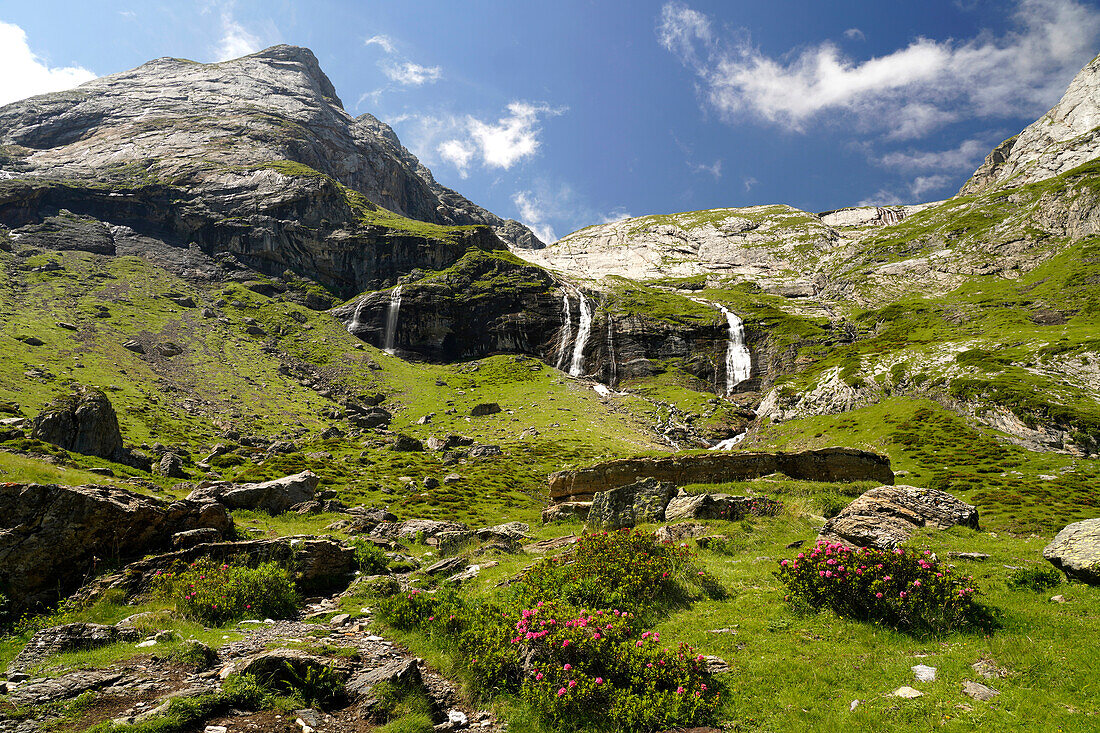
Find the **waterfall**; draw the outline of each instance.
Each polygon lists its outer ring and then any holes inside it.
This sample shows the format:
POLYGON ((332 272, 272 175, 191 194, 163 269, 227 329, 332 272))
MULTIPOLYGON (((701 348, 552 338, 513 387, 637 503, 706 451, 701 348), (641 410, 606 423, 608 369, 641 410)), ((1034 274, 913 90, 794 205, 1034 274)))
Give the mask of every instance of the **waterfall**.
POLYGON ((383 350, 390 355, 394 354, 394 349, 395 335, 398 322, 399 313, 401 302, 401 296, 402 286, 397 286, 391 293, 390 301, 387 312, 384 336, 384 341, 383 350))
POLYGON ((613 333, 613 320, 608 312, 607 346, 608 348, 608 355, 610 366, 610 373, 609 386, 614 387, 617 380, 617 366, 615 358, 615 353, 613 333))
POLYGON ((364 306, 365 299, 361 298, 356 306, 351 323, 347 327, 347 331, 353 335, 357 335, 357 332, 361 325, 361 320, 360 318, 362 309, 364 306))
POLYGON ((727 320, 729 331, 728 343, 725 360, 726 378, 726 396, 730 395, 736 385, 748 379, 751 375, 751 355, 745 343, 745 336, 742 320, 721 304, 701 299, 692 298, 693 302, 716 307, 723 313, 727 320))
POLYGON ((742 432, 729 439, 723 440, 710 447, 709 450, 717 450, 721 451, 732 450, 737 445, 742 442, 745 437, 746 433, 742 432))
POLYGON ((562 292, 563 310, 562 318, 563 322, 557 362, 555 367, 560 370, 564 367, 565 361, 568 351, 568 346, 572 339, 571 315, 567 291, 563 288, 562 292))
POLYGON ((582 291, 578 289, 579 301, 579 322, 577 336, 574 348, 571 367, 569 372, 570 376, 578 377, 583 375, 583 352, 590 333, 592 317, 592 313, 588 303, 582 291))
POLYGON ((745 333, 741 319, 722 305, 715 303, 726 317, 729 327, 729 341, 727 349, 725 364, 726 368, 726 394, 730 395, 736 385, 748 379, 751 374, 751 355, 745 343, 745 333))

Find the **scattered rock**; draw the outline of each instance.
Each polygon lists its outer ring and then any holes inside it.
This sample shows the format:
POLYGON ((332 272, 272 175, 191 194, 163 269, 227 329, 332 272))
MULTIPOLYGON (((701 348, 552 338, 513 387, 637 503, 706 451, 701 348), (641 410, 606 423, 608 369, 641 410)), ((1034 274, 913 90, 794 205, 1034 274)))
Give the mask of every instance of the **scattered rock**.
POLYGON ((166 452, 155 466, 153 472, 161 476, 177 478, 186 478, 187 474, 183 469, 183 461, 180 456, 172 452, 166 452))
POLYGON ((978 516, 977 509, 942 491, 906 486, 883 486, 868 491, 854 501, 839 514, 828 520, 822 529, 819 539, 851 545, 890 549, 908 540, 917 528, 931 526, 942 529, 961 524, 977 530, 978 516))
POLYGON ((466 531, 470 529, 465 525, 460 523, 436 520, 418 519, 412 519, 401 522, 384 521, 378 524, 370 531, 371 536, 398 540, 422 537, 425 541, 433 539, 443 532, 466 531))
POLYGON ((541 519, 544 525, 559 521, 577 520, 586 521, 591 510, 592 502, 564 502, 549 505, 541 514, 541 519))
POLYGON ((131 339, 126 341, 122 344, 123 347, 137 354, 145 354, 146 350, 143 344, 135 340, 131 339))
POLYGON ((320 435, 321 439, 328 440, 344 437, 344 432, 336 426, 330 426, 321 432, 320 435))
POLYGON ((1050 544, 1043 549, 1043 556, 1068 577, 1092 585, 1100 584, 1100 518, 1072 523, 1061 530, 1050 544))
POLYGON ((485 416, 493 414, 500 413, 501 409, 498 403, 483 403, 475 406, 470 410, 470 415, 474 417, 485 416))
POLYGON ((974 672, 986 679, 998 679, 1007 676, 1007 671, 999 666, 991 660, 987 659, 980 659, 971 665, 974 672))
POLYGON ((44 341, 34 336, 25 336, 19 338, 20 341, 29 346, 40 346, 44 345, 44 341))
POLYGON ((679 524, 665 525, 658 527, 655 534, 658 542, 681 542, 687 539, 704 536, 710 530, 706 525, 697 523, 677 523, 679 524))
POLYGON ((168 358, 180 355, 184 350, 181 346, 173 342, 167 342, 157 345, 156 350, 160 356, 168 358))
POLYGON ((908 699, 914 699, 924 695, 925 694, 909 686, 902 686, 891 693, 891 696, 908 699))
POLYGON ((237 665, 241 673, 254 675, 264 685, 268 686, 279 683, 294 685, 306 677, 315 675, 329 666, 328 660, 294 649, 280 648, 269 651, 262 652, 247 659, 237 665))
POLYGON ((671 499, 665 509, 665 520, 671 522, 689 519, 720 519, 732 521, 738 521, 750 515, 771 515, 778 514, 782 506, 776 501, 761 497, 745 497, 722 494, 688 494, 682 490, 671 499))
POLYGON ((523 546, 523 550, 530 554, 549 554, 570 546, 576 543, 578 538, 574 535, 568 535, 566 536, 537 541, 523 546))
POLYGON ((244 509, 261 510, 274 515, 287 511, 294 505, 313 500, 320 477, 308 470, 300 473, 266 482, 237 486, 226 483, 211 484, 195 490, 188 495, 189 500, 215 500, 232 509, 244 509))
POLYGON ((1051 597, 1050 602, 1061 604, 1067 603, 1063 595, 1059 594, 1051 597))
POLYGON ((917 682, 934 682, 936 679, 936 669, 937 668, 921 664, 911 667, 917 682))
POLYGON ((970 697, 976 700, 983 701, 987 701, 992 699, 1001 693, 999 691, 982 684, 967 680, 963 686, 963 692, 970 697))
POLYGON ((123 455, 123 443, 115 410, 107 397, 102 391, 87 387, 80 387, 74 393, 56 400, 50 404, 31 422, 31 437, 56 445, 66 450, 93 456, 118 459, 123 455))
POLYGON ((476 445, 469 449, 469 456, 472 458, 485 458, 499 456, 503 454, 502 450, 498 445, 485 444, 481 445, 476 445))
POLYGON ((951 551, 947 553, 947 557, 950 558, 966 560, 979 562, 987 560, 991 557, 989 554, 977 552, 965 552, 951 551))
POLYGON ((665 508, 675 493, 675 488, 672 484, 660 482, 652 478, 646 478, 632 484, 597 493, 594 497, 587 521, 588 525, 599 529, 610 530, 634 526, 639 523, 664 521, 665 515, 665 508))
POLYGON ((459 557, 453 557, 437 561, 423 570, 422 572, 427 575, 448 575, 466 567, 466 559, 459 557))
POLYGON ((391 444, 390 449, 394 451, 411 452, 419 452, 424 450, 424 445, 419 439, 403 434, 397 434, 393 443, 391 444))
POLYGON ((222 534, 218 529, 209 527, 195 529, 178 532, 172 535, 171 545, 173 550, 186 549, 200 544, 220 541, 222 538, 222 534))

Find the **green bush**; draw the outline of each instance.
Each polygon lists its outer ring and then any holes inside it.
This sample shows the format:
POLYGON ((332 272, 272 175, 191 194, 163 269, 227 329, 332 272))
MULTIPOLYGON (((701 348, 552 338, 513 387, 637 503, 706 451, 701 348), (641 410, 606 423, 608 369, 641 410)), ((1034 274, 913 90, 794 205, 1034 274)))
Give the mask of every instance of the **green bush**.
POLYGON ((688 596, 688 584, 716 585, 706 574, 691 570, 691 554, 685 547, 656 542, 652 533, 627 530, 583 536, 564 557, 537 563, 503 598, 492 601, 466 600, 450 589, 429 593, 416 590, 386 598, 378 604, 378 619, 400 629, 421 631, 460 659, 472 685, 488 696, 507 691, 517 695, 555 729, 639 731, 712 723, 718 704, 717 683, 707 671, 704 659, 688 646, 662 647, 658 633, 644 630, 644 620, 666 603, 679 601, 688 596))
POLYGON ((301 602, 289 572, 274 562, 264 563, 254 568, 237 565, 221 564, 205 558, 192 563, 182 572, 157 572, 154 591, 162 597, 174 602, 177 611, 183 616, 209 626, 216 626, 246 618, 288 618, 295 614, 301 602))
POLYGON ((901 548, 885 551, 869 548, 852 549, 836 543, 819 541, 812 551, 800 553, 792 560, 783 560, 776 576, 787 587, 789 602, 816 610, 829 608, 839 615, 851 618, 885 623, 901 629, 936 632, 976 624, 983 617, 983 609, 974 601, 977 594, 970 576, 959 576, 933 558, 930 553, 901 548))
POLYGON ((1031 590, 1037 592, 1041 592, 1058 586, 1062 581, 1062 573, 1053 567, 1030 566, 1016 569, 1008 579, 1008 583, 1012 586, 1031 590))
POLYGON ((357 562, 359 570, 367 575, 385 574, 388 568, 389 560, 382 549, 370 541, 359 538, 352 538, 347 541, 355 549, 357 562))

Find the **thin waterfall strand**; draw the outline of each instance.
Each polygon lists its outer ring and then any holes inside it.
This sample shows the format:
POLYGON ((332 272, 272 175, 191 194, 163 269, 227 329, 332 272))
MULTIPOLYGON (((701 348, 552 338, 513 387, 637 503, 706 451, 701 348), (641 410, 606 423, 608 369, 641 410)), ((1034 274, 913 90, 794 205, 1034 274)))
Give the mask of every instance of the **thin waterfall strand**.
POLYGON ((610 367, 610 373, 609 386, 614 387, 617 381, 617 366, 615 358, 615 353, 613 329, 613 320, 608 312, 607 340, 608 356, 610 367))
POLYGON ((583 375, 584 351, 591 329, 592 313, 587 300, 582 292, 578 288, 579 302, 579 321, 577 337, 574 348, 571 367, 569 372, 570 376, 579 377, 583 375))
POLYGON ((402 286, 397 286, 391 293, 391 297, 387 312, 384 336, 384 343, 383 350, 387 353, 392 355, 395 351, 394 347, 396 330, 398 323, 399 313, 401 302, 401 296, 402 286))
POLYGON ((567 291, 563 288, 562 294, 563 308, 562 320, 563 322, 559 347, 558 358, 556 364, 556 368, 560 370, 564 367, 569 345, 572 340, 572 336, 571 315, 567 291))
POLYGON ((348 332, 354 335, 356 334, 361 325, 361 313, 365 302, 365 298, 361 298, 356 306, 351 324, 347 328, 348 332))

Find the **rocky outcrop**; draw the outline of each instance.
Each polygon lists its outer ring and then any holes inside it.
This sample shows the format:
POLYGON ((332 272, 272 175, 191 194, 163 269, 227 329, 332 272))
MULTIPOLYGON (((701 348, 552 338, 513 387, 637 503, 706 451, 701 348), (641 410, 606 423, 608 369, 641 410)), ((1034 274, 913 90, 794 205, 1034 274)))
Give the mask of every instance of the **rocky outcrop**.
POLYGON ((821 531, 819 539, 854 546, 889 549, 907 541, 918 528, 931 527, 942 529, 960 525, 978 529, 978 509, 942 491, 899 485, 879 487, 864 493, 836 516, 828 520, 821 531))
POLYGON ((1068 525, 1059 532, 1051 543, 1044 548, 1042 556, 1070 578, 1093 585, 1100 585, 1100 519, 1089 519, 1068 525))
POLYGON ((136 629, 82 622, 51 627, 37 631, 20 652, 9 664, 7 668, 8 673, 25 670, 44 660, 51 655, 72 651, 92 649, 121 641, 137 641, 141 635, 136 629))
POLYGON ((167 548, 175 534, 181 531, 206 527, 217 529, 223 536, 233 533, 233 523, 222 504, 181 501, 166 503, 122 489, 90 486, 73 487, 10 483, 0 485, 0 590, 10 599, 16 613, 51 605, 72 591, 99 568, 110 562, 142 555, 167 548))
POLYGON ((39 224, 26 226, 16 230, 21 245, 54 250, 75 250, 113 256, 116 252, 114 239, 108 226, 92 217, 74 215, 72 212, 62 209, 57 216, 48 216, 39 224))
POLYGON ((876 481, 887 484, 894 483, 889 458, 871 452, 847 448, 825 448, 796 453, 774 452, 732 453, 716 452, 655 458, 620 459, 597 464, 587 468, 551 473, 549 485, 551 503, 590 500, 595 493, 627 484, 642 478, 652 478, 678 486, 696 483, 717 483, 753 479, 778 472, 794 479, 831 482, 876 481))
POLYGON ((58 399, 46 407, 31 423, 31 437, 38 439, 78 453, 106 458, 119 459, 124 455, 123 442, 116 413, 107 396, 101 391, 83 386, 72 394, 58 399))
POLYGON ((263 511, 273 515, 280 514, 299 504, 313 500, 320 480, 319 476, 307 470, 300 473, 265 482, 242 485, 235 485, 223 482, 206 485, 191 492, 186 499, 193 501, 217 501, 232 509, 246 509, 263 511))
POLYGON ((1057 105, 1017 135, 1003 142, 993 150, 960 191, 960 195, 972 195, 1003 184, 1020 185, 1046 179, 1066 172, 1100 156, 1100 55, 1084 67, 1073 80, 1057 105))
POLYGON ((84 603, 93 601, 109 590, 122 590, 129 598, 151 589, 158 574, 207 558, 217 561, 256 565, 262 562, 274 561, 290 569, 299 590, 308 591, 346 587, 353 578, 358 566, 354 548, 332 538, 303 535, 271 539, 230 542, 204 543, 176 551, 149 556, 126 565, 118 572, 105 575, 83 587, 74 597, 84 603))
POLYGON ((634 526, 641 523, 660 522, 665 520, 665 508, 677 490, 672 484, 660 482, 652 478, 645 478, 631 484, 596 493, 593 499, 586 523, 595 529, 612 530, 634 526))

